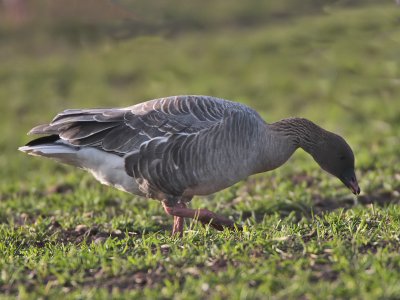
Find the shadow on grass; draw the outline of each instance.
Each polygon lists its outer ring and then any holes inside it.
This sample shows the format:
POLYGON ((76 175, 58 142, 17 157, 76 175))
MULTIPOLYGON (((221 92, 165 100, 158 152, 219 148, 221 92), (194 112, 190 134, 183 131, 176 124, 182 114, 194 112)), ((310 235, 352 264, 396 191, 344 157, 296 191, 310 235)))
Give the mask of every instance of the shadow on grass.
POLYGON ((376 205, 380 207, 383 207, 390 204, 400 204, 400 198, 395 195, 400 192, 395 190, 391 192, 385 191, 381 191, 368 195, 361 195, 356 198, 350 197, 344 198, 340 200, 329 198, 325 199, 321 198, 316 200, 313 206, 314 214, 323 214, 321 213, 332 211, 336 209, 341 208, 349 209, 357 205, 367 206, 370 205, 376 205))
POLYGON ((347 210, 355 207, 359 205, 364 206, 375 205, 380 207, 384 207, 390 204, 400 204, 400 197, 398 195, 400 191, 395 190, 391 192, 385 191, 381 191, 368 195, 361 195, 356 198, 352 197, 339 198, 325 198, 318 196, 313 199, 311 204, 303 202, 287 200, 276 200, 269 205, 252 211, 243 211, 237 216, 244 221, 253 217, 256 223, 262 222, 265 215, 269 215, 277 213, 282 217, 286 217, 293 214, 298 222, 302 217, 310 218, 314 215, 321 215, 341 208, 347 210))

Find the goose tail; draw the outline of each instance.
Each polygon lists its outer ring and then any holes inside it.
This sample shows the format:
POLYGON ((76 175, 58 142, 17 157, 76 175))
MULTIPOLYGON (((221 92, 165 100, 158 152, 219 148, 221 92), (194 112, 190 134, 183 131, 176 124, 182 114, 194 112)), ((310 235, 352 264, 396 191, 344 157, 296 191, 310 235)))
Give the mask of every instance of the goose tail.
POLYGON ((40 156, 52 159, 62 163, 79 166, 78 154, 79 148, 68 143, 60 139, 58 135, 47 136, 38 138, 31 141, 24 146, 18 148, 19 151, 35 156, 40 156))

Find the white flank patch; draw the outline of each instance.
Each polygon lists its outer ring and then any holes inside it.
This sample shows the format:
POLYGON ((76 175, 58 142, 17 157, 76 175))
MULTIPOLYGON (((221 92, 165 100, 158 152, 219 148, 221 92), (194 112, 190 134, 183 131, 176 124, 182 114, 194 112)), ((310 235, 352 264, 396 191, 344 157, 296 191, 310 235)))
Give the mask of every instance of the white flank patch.
POLYGON ((139 195, 144 195, 139 189, 135 179, 126 174, 124 158, 92 147, 77 148, 69 145, 65 142, 57 143, 51 144, 45 144, 33 146, 24 146, 17 149, 30 155, 46 157, 60 162, 82 168, 92 173, 95 178, 102 183, 116 188, 123 191, 139 195))
POLYGON ((80 149, 77 154, 82 167, 90 172, 97 180, 106 185, 112 186, 120 190, 138 195, 142 195, 134 178, 130 177, 125 170, 125 163, 124 158, 113 154, 90 147, 80 149))

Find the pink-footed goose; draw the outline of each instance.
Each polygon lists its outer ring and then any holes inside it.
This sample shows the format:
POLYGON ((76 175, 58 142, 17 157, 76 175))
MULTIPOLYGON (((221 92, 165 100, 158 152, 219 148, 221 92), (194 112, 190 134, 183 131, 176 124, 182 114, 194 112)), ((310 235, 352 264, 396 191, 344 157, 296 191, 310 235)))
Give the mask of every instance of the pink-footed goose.
POLYGON ((354 156, 350 147, 342 137, 323 129, 307 119, 301 118, 289 118, 270 124, 266 123, 256 111, 242 104, 208 96, 174 96, 149 101, 125 108, 99 109, 74 109, 66 110, 57 115, 51 123, 34 127, 28 134, 41 134, 48 135, 33 140, 18 149, 32 155, 43 156, 88 170, 102 183, 136 195, 160 200, 167 214, 174 216, 173 234, 178 233, 182 235, 184 218, 194 218, 219 230, 224 227, 235 228, 234 222, 205 209, 190 209, 185 206, 195 195, 207 195, 226 188, 250 175, 274 169, 285 163, 297 148, 301 148, 308 152, 323 169, 340 179, 355 195, 360 193, 354 169, 354 156))

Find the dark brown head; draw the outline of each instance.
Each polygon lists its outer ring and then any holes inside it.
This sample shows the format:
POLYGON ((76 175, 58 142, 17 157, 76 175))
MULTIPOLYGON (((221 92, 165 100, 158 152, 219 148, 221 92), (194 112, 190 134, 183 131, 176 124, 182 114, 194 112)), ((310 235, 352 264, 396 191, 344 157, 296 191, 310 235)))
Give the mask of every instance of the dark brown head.
POLYGON ((353 151, 344 139, 338 135, 327 131, 325 132, 315 146, 311 154, 318 164, 326 171, 340 179, 355 195, 359 194, 360 190, 355 173, 355 161, 353 151))

